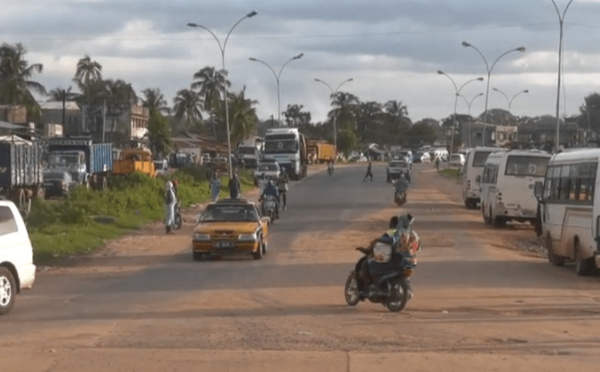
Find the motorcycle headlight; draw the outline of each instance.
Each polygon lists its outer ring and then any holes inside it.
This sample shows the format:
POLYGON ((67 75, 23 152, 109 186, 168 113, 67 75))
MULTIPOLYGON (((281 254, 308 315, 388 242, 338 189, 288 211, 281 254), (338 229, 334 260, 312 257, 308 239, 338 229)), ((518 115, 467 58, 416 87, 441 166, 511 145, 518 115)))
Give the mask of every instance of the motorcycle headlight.
POLYGON ((243 241, 256 241, 257 239, 257 234, 255 233, 251 234, 241 234, 238 236, 238 240, 243 241))
POLYGON ((193 240, 196 241, 209 241, 210 239, 210 235, 208 234, 193 234, 193 240))

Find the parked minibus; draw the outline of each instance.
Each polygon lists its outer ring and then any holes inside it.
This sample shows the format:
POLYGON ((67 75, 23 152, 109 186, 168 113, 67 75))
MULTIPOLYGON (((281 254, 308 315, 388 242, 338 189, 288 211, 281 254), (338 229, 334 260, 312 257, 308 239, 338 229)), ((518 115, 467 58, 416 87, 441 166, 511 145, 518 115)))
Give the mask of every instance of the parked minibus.
POLYGON ((539 210, 541 226, 541 233, 544 237, 549 260, 553 265, 562 266, 567 261, 574 261, 576 275, 591 275, 596 273, 599 262, 598 251, 600 239, 600 195, 594 191, 598 177, 598 163, 600 159, 600 149, 578 149, 566 151, 553 155, 549 163, 544 181, 535 182, 535 194, 539 201, 539 210))
POLYGON ((461 169, 462 185, 462 194, 465 207, 469 209, 476 209, 480 200, 480 187, 476 181, 476 176, 481 176, 483 167, 490 153, 497 151, 502 151, 502 148, 488 147, 475 147, 468 150, 465 156, 465 161, 461 169))
POLYGON ((491 153, 488 157, 484 166, 482 174, 479 178, 481 190, 481 209, 484 222, 499 227, 504 226, 507 221, 514 221, 535 223, 538 202, 534 194, 534 186, 536 181, 543 181, 551 155, 543 151, 537 150, 508 150, 491 153))

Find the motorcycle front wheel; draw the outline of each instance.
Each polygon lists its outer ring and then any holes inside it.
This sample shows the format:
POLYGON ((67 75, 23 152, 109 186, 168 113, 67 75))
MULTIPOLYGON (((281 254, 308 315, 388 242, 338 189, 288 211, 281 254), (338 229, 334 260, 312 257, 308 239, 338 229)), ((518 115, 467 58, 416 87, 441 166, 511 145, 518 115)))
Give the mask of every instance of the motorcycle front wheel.
POLYGON ((390 312, 398 312, 404 309, 408 301, 409 295, 408 283, 406 282, 406 278, 399 278, 393 279, 390 283, 390 293, 386 302, 386 306, 390 312))
POLYGON ((356 306, 360 300, 359 294, 358 285, 355 272, 353 270, 349 275, 346 281, 345 288, 345 300, 349 306, 356 306))
POLYGON ((177 212, 174 217, 174 224, 173 226, 175 230, 177 230, 181 229, 182 225, 182 217, 180 213, 178 212, 177 212))

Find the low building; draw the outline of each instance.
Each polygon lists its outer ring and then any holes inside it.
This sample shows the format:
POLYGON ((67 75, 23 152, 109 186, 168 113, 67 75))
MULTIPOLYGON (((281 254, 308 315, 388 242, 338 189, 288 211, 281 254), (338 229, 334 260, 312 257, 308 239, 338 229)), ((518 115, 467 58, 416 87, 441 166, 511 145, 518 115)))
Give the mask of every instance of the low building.
POLYGON ((58 135, 58 129, 56 125, 62 125, 62 133, 65 135, 81 135, 83 132, 82 127, 83 117, 82 110, 75 101, 66 101, 63 108, 63 101, 50 101, 40 104, 42 115, 41 120, 41 124, 43 124, 43 130, 50 135, 58 135))
POLYGON ((27 108, 23 105, 0 105, 0 120, 10 123, 15 124, 27 124, 27 108))

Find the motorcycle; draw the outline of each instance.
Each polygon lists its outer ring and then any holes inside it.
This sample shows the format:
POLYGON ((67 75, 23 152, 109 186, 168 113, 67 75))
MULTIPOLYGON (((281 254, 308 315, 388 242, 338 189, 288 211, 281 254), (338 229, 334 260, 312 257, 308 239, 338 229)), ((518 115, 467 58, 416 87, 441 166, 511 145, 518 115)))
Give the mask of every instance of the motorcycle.
POLYGON ((327 169, 329 175, 332 176, 334 171, 333 165, 329 165, 328 167, 328 171, 327 169))
POLYGON ((274 222, 277 217, 277 201, 275 197, 271 195, 268 195, 263 198, 262 203, 262 212, 263 216, 267 216, 270 217, 271 222, 274 222))
POLYGON ((394 197, 394 201, 398 207, 399 207, 403 206, 406 202, 406 196, 407 198, 406 192, 401 193, 395 192, 394 197))
POLYGON ((406 230, 400 235, 400 245, 399 250, 394 250, 391 244, 379 241, 370 248, 359 247, 355 249, 364 254, 355 265, 355 269, 351 271, 347 278, 345 286, 345 300, 349 306, 355 306, 361 301, 368 300, 373 303, 380 303, 391 312, 398 312, 404 309, 412 296, 412 291, 409 279, 416 264, 416 252, 420 250, 420 241, 417 235, 409 228, 412 223, 412 216, 407 215, 401 228, 406 230), (363 292, 359 290, 359 281, 365 283, 363 292), (404 256, 400 251, 410 253, 404 256), (366 281, 370 283, 367 290, 366 281))
POLYGON ((178 230, 181 229, 183 222, 183 220, 179 203, 177 203, 174 208, 174 219, 173 228, 174 230, 178 230))

